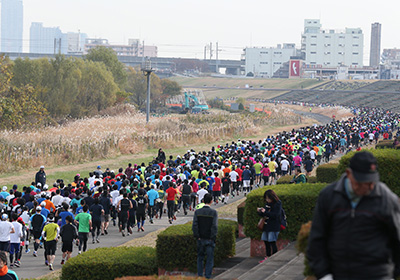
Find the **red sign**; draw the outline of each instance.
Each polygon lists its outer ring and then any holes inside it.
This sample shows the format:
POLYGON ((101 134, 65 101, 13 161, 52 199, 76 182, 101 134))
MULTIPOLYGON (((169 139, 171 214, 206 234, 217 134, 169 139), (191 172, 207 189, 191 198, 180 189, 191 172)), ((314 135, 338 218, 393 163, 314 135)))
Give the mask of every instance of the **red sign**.
POLYGON ((290 60, 290 64, 289 69, 290 67, 289 74, 290 72, 290 77, 300 77, 300 60, 290 60))

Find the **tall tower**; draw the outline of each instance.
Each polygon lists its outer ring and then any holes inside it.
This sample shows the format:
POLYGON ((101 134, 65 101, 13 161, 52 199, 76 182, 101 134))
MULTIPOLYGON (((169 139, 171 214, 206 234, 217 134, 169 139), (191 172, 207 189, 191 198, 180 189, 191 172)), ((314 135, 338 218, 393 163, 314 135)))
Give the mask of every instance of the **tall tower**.
POLYGON ((372 23, 371 28, 371 34, 370 55, 370 61, 369 65, 372 67, 378 67, 380 63, 380 55, 381 35, 381 24, 377 22, 376 23, 372 23))
POLYGON ((3 52, 22 52, 23 50, 23 4, 22 0, 1 0, 1 50, 3 52))

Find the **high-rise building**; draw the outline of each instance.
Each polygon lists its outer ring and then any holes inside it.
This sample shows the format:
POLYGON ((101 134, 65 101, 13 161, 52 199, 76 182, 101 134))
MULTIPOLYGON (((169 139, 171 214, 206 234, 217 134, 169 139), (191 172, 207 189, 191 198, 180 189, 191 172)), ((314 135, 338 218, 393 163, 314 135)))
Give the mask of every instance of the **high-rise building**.
POLYGON ((273 77, 274 73, 285 63, 289 61, 291 57, 296 55, 296 51, 295 44, 289 44, 277 45, 277 47, 264 48, 245 48, 244 51, 243 57, 245 61, 245 69, 246 75, 251 75, 251 73, 256 77, 264 77, 269 78, 273 77))
POLYGON ((23 52, 23 5, 22 0, 1 0, 1 52, 23 52))
POLYGON ((381 35, 381 24, 377 22, 371 24, 371 33, 370 54, 370 59, 369 66, 374 67, 378 67, 380 63, 380 55, 381 35))
POLYGON ((330 30, 321 29, 320 19, 306 19, 304 23, 304 31, 302 35, 301 46, 302 55, 305 61, 305 64, 314 67, 319 67, 332 68, 340 66, 359 67, 363 67, 363 34, 361 28, 348 28, 339 31, 330 29, 330 30))
POLYGON ((68 45, 67 34, 62 33, 59 27, 44 27, 43 23, 37 22, 32 22, 30 29, 30 53, 51 54, 58 53, 67 54, 68 45))

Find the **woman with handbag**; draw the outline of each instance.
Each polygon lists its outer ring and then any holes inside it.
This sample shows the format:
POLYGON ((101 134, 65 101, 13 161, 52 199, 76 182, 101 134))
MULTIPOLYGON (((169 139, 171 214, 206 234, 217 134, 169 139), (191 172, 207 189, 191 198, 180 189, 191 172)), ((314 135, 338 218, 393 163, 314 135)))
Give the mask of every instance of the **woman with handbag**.
POLYGON ((277 247, 276 243, 280 231, 282 206, 281 202, 276 194, 273 190, 267 190, 264 194, 264 198, 266 202, 265 206, 257 209, 257 213, 265 220, 262 231, 263 231, 261 238, 264 241, 266 249, 266 256, 264 260, 260 261, 260 263, 264 262, 266 259, 277 252, 277 247))

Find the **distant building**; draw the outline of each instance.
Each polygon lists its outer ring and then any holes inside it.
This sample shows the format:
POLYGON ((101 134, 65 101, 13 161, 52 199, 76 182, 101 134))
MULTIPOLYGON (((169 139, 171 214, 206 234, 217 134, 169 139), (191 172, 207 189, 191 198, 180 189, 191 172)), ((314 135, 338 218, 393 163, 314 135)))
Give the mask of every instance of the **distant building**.
POLYGON ((1 52, 23 52, 23 4, 22 0, 1 0, 1 52))
POLYGON ((320 19, 306 19, 304 22, 304 31, 302 34, 301 47, 302 55, 305 60, 305 64, 315 68, 322 67, 336 67, 340 66, 357 67, 363 67, 363 41, 364 37, 361 28, 347 28, 343 31, 329 30, 325 30, 321 29, 320 19))
POLYGON ((296 55, 296 51, 295 44, 283 44, 283 48, 280 44, 273 48, 274 47, 266 48, 265 47, 259 48, 245 48, 244 51, 243 57, 245 61, 245 72, 247 76, 252 74, 256 77, 262 77, 271 78, 274 74, 281 66, 289 61, 291 57, 296 55))
POLYGON ((378 67, 380 63, 380 55, 381 35, 381 24, 376 22, 377 23, 372 23, 371 28, 371 34, 370 55, 370 59, 369 66, 374 67, 378 67))
POLYGON ((88 38, 87 37, 85 47, 86 54, 89 50, 98 46, 104 46, 110 48, 114 50, 118 56, 135 56, 142 57, 140 56, 149 57, 158 57, 158 51, 157 46, 146 46, 141 45, 138 39, 128 39, 128 45, 122 45, 110 44, 107 39, 88 38))
POLYGON ((61 32, 60 27, 44 27, 42 22, 32 22, 30 29, 30 53, 51 54, 59 53, 66 54, 68 48, 67 35, 61 32))
POLYGON ((85 43, 88 36, 84 33, 80 33, 68 32, 67 35, 67 53, 70 54, 83 54, 83 53, 85 49, 85 43))

